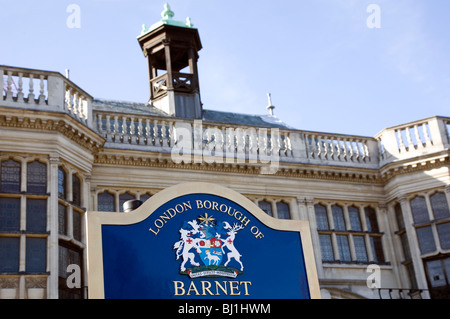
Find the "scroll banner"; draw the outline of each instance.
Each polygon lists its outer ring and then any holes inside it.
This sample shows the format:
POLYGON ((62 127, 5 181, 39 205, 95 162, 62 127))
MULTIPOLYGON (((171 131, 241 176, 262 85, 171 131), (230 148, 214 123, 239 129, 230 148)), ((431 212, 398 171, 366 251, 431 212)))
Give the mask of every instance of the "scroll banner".
POLYGON ((167 188, 152 197, 137 209, 129 213, 88 212, 88 277, 89 297, 96 299, 303 299, 320 299, 320 293, 308 221, 281 220, 270 217, 252 202, 237 192, 215 184, 203 183, 186 183, 167 188))

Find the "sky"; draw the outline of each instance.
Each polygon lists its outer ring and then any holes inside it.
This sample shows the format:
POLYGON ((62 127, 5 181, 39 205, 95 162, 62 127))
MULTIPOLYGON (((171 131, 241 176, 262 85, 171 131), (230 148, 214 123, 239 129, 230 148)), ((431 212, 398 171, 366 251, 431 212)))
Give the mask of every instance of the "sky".
MULTIPOLYGON (((251 114, 267 114, 267 93, 271 93, 274 114, 288 125, 301 130, 367 136, 374 136, 385 128, 437 115, 450 117, 450 1, 446 0, 244 0, 169 0, 169 4, 175 14, 174 19, 184 21, 188 16, 199 32, 203 48, 198 63, 201 98, 205 109, 251 114)), ((0 0, 0 65, 5 65, 54 71, 64 74, 66 69, 70 69, 70 79, 95 98, 140 102, 145 103, 149 98, 147 63, 136 39, 145 23, 148 27, 160 20, 165 0, 0 0)))

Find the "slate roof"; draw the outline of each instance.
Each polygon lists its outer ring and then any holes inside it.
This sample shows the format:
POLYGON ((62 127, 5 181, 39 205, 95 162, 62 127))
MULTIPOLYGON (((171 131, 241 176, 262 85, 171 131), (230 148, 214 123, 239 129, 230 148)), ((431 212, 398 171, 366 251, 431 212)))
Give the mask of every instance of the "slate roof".
MULTIPOLYGON (((279 119, 275 116, 267 115, 257 115, 236 113, 212 110, 207 110, 203 109, 203 120, 207 121, 230 124, 243 125, 262 127, 288 129, 293 129, 279 119)), ((98 99, 94 99, 93 106, 94 111, 98 111, 114 113, 120 113, 140 115, 164 117, 172 118, 169 115, 149 104, 124 101, 98 99)))

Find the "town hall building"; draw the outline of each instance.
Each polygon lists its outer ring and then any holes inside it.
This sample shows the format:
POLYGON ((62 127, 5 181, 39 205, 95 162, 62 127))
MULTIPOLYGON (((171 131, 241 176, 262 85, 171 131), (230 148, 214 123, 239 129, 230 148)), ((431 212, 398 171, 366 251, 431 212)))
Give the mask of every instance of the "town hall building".
POLYGON ((197 64, 202 46, 198 30, 189 22, 176 21, 170 8, 166 4, 160 21, 149 27, 143 26, 138 43, 148 64, 149 84, 149 102, 145 103, 98 99, 58 72, 0 65, 0 239, 0 299, 88 298, 86 218, 90 211, 116 212, 125 215, 123 204, 131 200, 145 201, 168 187, 187 182, 208 182, 227 187, 245 196, 273 218, 309 221, 321 295, 323 299, 393 298, 450 298, 450 205, 449 138, 450 117, 436 115, 386 128, 380 122, 380 132, 373 137, 310 131, 288 127, 274 115, 270 97, 267 115, 242 114, 210 110, 202 102, 197 64), (73 270, 70 265, 80 268, 81 286, 70 287, 67 280, 73 270))

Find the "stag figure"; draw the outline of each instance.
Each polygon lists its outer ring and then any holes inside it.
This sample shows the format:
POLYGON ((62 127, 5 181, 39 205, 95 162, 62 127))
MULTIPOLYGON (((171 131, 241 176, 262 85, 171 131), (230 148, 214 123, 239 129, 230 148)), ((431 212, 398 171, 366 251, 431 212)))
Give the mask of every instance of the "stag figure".
POLYGON ((229 223, 225 222, 223 223, 225 224, 224 229, 230 230, 227 232, 228 238, 220 240, 225 244, 222 245, 229 249, 231 251, 227 253, 227 258, 228 258, 224 265, 225 266, 227 266, 231 259, 233 258, 241 265, 241 269, 239 270, 243 271, 244 267, 240 259, 242 256, 235 247, 234 244, 235 237, 238 231, 244 228, 242 224, 237 224, 235 223, 232 228, 229 223))

